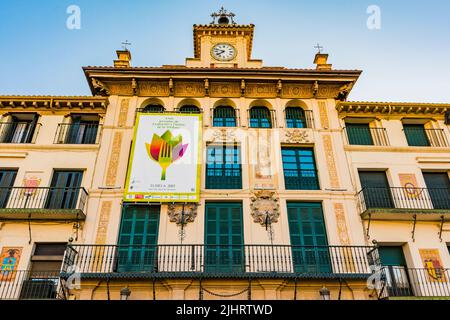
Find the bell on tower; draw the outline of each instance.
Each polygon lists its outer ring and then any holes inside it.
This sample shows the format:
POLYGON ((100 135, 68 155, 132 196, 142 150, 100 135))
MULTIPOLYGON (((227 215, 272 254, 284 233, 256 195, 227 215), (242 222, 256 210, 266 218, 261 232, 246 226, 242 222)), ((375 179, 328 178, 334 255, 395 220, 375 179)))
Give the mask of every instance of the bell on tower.
POLYGON ((212 24, 227 25, 231 23, 232 24, 236 24, 234 20, 235 14, 231 12, 229 12, 222 7, 221 8, 219 11, 219 12, 211 14, 211 16, 213 19, 214 20, 210 23, 212 24), (217 19, 217 24, 216 22, 217 19))

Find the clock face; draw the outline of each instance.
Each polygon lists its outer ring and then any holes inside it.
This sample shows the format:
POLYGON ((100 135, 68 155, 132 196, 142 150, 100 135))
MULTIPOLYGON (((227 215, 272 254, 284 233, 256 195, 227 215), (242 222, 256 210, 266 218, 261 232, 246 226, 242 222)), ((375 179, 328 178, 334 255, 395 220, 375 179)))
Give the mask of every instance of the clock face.
POLYGON ((217 60, 224 61, 228 61, 233 59, 236 55, 236 50, 232 45, 225 43, 219 43, 214 46, 211 51, 213 57, 217 60))

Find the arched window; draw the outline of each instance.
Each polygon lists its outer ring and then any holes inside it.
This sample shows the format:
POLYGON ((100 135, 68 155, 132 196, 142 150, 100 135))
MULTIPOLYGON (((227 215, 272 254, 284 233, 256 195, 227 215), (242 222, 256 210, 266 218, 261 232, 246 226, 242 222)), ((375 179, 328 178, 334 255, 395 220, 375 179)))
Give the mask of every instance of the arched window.
POLYGON ((213 126, 216 127, 236 127, 236 113, 234 108, 230 106, 219 106, 214 109, 213 116, 213 126))
POLYGON ((150 104, 143 108, 142 108, 141 112, 154 113, 161 113, 165 110, 163 106, 158 104, 150 104))
POLYGON ((263 107, 256 106, 258 107, 252 107, 250 110, 250 127, 253 128, 272 128, 272 123, 271 114, 268 108, 261 106, 263 107))
POLYGON ((302 108, 298 107, 287 107, 285 110, 286 123, 286 127, 289 128, 304 128, 308 127, 306 120, 305 113, 305 112, 302 108))
POLYGON ((179 111, 181 113, 200 113, 200 109, 197 106, 193 105, 185 105, 181 107, 180 106, 179 111))

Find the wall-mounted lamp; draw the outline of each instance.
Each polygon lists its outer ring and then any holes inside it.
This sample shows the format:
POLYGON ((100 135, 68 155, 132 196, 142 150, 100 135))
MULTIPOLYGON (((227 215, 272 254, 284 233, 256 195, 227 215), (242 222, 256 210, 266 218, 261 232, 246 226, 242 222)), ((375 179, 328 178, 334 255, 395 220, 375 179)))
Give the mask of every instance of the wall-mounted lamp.
POLYGON ((131 293, 131 290, 127 287, 123 288, 120 291, 121 300, 125 300, 124 301, 128 300, 129 297, 131 293))
POLYGON ((322 298, 322 300, 330 300, 330 290, 324 286, 319 290, 320 295, 322 298))

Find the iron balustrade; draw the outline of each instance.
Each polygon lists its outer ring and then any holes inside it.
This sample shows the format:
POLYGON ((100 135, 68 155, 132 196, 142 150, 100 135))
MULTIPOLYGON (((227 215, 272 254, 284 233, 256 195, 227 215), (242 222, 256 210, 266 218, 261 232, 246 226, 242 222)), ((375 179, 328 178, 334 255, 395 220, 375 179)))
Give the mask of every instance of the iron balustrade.
POLYGON ((384 146, 388 146, 390 145, 387 133, 385 128, 358 127, 343 127, 347 143, 351 145, 365 145, 384 146))
POLYGON ((32 271, 20 270, 8 271, 2 270, 0 273, 0 300, 46 300, 65 299, 65 292, 60 279, 60 271, 32 271))
POLYGON ((253 107, 247 110, 248 118, 248 127, 258 129, 269 129, 277 127, 277 123, 276 114, 275 110, 269 109, 265 107, 253 107))
POLYGON ((441 268, 407 268, 399 266, 386 266, 382 268, 382 277, 384 281, 384 286, 383 297, 450 297, 450 270, 441 268))
POLYGON ((314 128, 314 122, 313 111, 311 110, 305 110, 295 107, 292 109, 298 109, 302 111, 298 113, 286 112, 287 110, 285 109, 286 128, 314 128))
POLYGON ((361 213, 365 212, 369 209, 393 209, 442 210, 446 210, 450 209, 450 188, 426 188, 392 187, 388 188, 380 187, 364 187, 358 194, 358 200, 361 213))
POLYGON ((100 140, 102 126, 98 123, 72 123, 68 124, 64 123, 60 123, 58 126, 54 141, 55 144, 98 144, 100 140))
POLYGON ((282 275, 302 275, 308 277, 331 275, 343 276, 350 275, 366 276, 372 273, 373 265, 379 261, 377 248, 368 246, 306 246, 272 245, 191 245, 162 245, 145 246, 131 245, 68 245, 63 262, 62 273, 70 273, 72 269, 85 276, 96 274, 128 273, 175 274, 202 275, 215 274, 232 276, 243 275, 277 274, 282 275))
POLYGON ((88 195, 86 191, 83 187, 77 188, 36 187, 0 187, 0 209, 78 209, 83 211, 85 207, 88 195))
POLYGON ((28 122, 24 121, 25 122, 4 122, 0 123, 0 143, 31 143, 31 144, 35 143, 36 138, 40 129, 42 125, 41 123, 28 122))
POLYGON ((407 139, 409 146, 421 146, 442 147, 449 147, 449 144, 443 129, 435 129, 413 128, 408 128, 403 130, 407 139))

